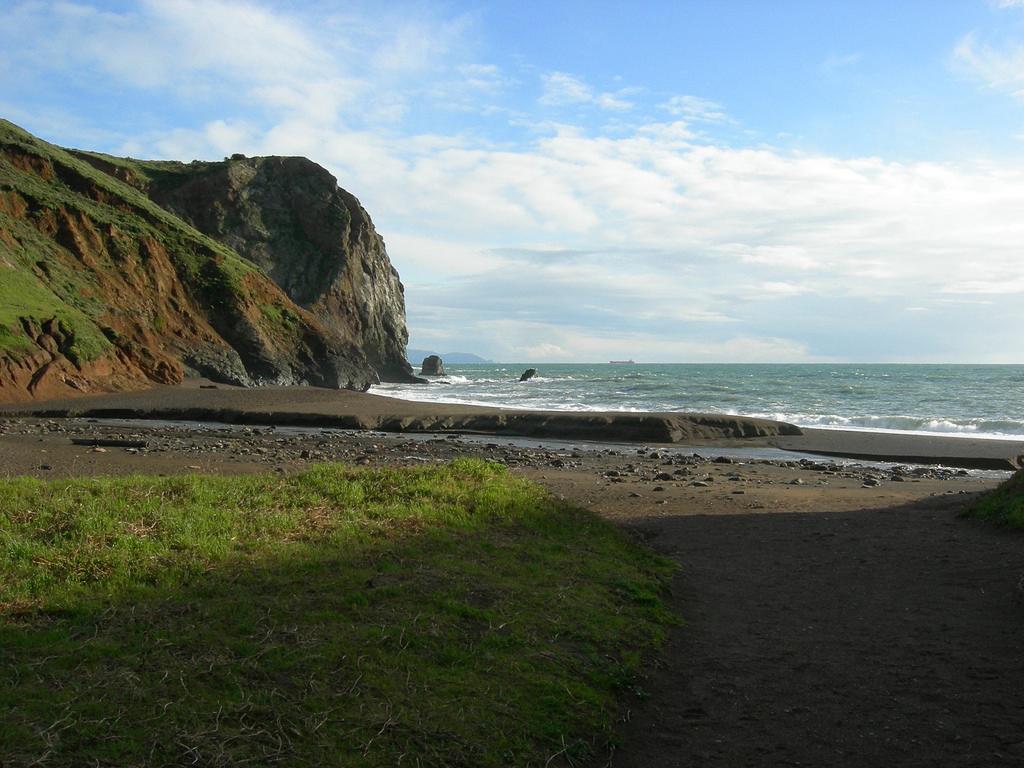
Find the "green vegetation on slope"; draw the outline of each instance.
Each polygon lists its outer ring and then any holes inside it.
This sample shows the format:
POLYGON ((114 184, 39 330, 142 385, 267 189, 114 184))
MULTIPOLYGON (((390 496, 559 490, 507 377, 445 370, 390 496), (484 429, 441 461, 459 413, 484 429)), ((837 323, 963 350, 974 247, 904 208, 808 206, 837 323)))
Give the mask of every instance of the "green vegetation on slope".
POLYGON ((543 766, 590 755, 609 739, 616 699, 635 672, 642 652, 658 642, 670 620, 658 599, 671 567, 631 543, 607 523, 484 461, 460 461, 444 468, 361 470, 326 464, 296 476, 83 479, 47 482, 22 478, 0 482, 0 763, 53 765, 130 764, 259 764, 377 766, 543 766))
MULTIPOLYGON (((9 122, 0 119, 0 193, 11 191, 30 202, 33 212, 62 210, 80 213, 96 226, 108 227, 127 252, 134 251, 141 240, 148 237, 164 245, 184 281, 216 309, 235 305, 244 289, 243 277, 260 269, 152 202, 141 190, 119 180, 62 149, 38 139, 9 122), (18 154, 52 163, 57 176, 45 179, 36 173, 16 165, 5 154, 18 154)), ((0 302, 4 307, 17 286, 31 286, 32 304, 23 308, 34 320, 41 321, 57 316, 65 322, 74 335, 83 360, 91 359, 111 348, 95 319, 110 307, 108 303, 95 300, 94 271, 63 261, 57 245, 26 221, 19 221, 0 210, 0 228, 14 236, 16 247, 0 239, 0 267, 5 262, 11 270, 2 275, 9 288, 0 287, 0 302)), ((18 327, 0 317, 0 352, 15 352, 29 348, 18 327)), ((97 265, 96 269, 117 273, 123 266, 116 261, 121 254, 114 252, 109 263, 97 265)), ((135 166, 134 161, 125 161, 126 166, 135 166)))
MULTIPOLYGON (((99 329, 82 311, 61 300, 31 273, 0 264, 0 353, 30 350, 32 345, 21 329, 20 318, 30 318, 40 321, 56 318, 71 338, 65 353, 70 360, 77 362, 92 360, 98 358, 112 346, 99 329)), ((0 254, 3 249, 0 242, 0 254)))
POLYGON ((970 508, 966 511, 967 515, 993 521, 1005 525, 1016 528, 1024 528, 1024 470, 1017 473, 993 491, 984 495, 970 508))

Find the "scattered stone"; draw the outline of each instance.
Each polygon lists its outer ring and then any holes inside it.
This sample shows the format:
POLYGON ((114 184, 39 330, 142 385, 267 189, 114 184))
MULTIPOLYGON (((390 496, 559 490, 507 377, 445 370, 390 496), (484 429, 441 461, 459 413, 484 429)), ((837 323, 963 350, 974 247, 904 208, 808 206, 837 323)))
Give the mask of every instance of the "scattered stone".
POLYGON ((654 476, 654 481, 670 481, 674 479, 673 475, 666 472, 660 472, 654 476))
POLYGON ((84 446, 120 447, 129 448, 144 448, 147 444, 145 440, 137 439, 107 438, 100 438, 92 437, 84 438, 72 437, 68 439, 73 445, 84 446))

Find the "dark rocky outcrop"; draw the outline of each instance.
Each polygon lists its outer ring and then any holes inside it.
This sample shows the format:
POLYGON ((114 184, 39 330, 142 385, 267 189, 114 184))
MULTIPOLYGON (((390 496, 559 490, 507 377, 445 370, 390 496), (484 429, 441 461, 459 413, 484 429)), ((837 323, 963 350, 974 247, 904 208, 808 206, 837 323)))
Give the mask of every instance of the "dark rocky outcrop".
POLYGON ((529 368, 523 372, 519 379, 520 382, 524 382, 531 379, 537 375, 537 369, 533 368, 529 368))
POLYGON ((240 385, 295 384, 363 390, 378 380, 378 372, 411 379, 411 367, 404 358, 405 328, 401 285, 365 212, 322 168, 302 158, 237 159, 220 163, 147 162, 62 150, 0 119, 0 402, 142 388, 158 383, 178 383, 189 373, 240 385), (185 206, 187 187, 204 197, 214 219, 224 221, 216 240, 153 201, 163 194, 185 206), (234 237, 252 259, 242 257, 227 244, 234 237))
POLYGON ((442 358, 436 355, 429 355, 422 360, 420 375, 441 376, 446 375, 442 358))
POLYGON ((265 270, 295 303, 312 312, 324 325, 358 345, 383 381, 413 381, 405 350, 407 339, 403 285, 369 216, 354 196, 338 186, 336 179, 324 168, 303 157, 246 157, 237 155, 221 163, 168 164, 168 172, 152 173, 146 191, 152 200, 265 270))

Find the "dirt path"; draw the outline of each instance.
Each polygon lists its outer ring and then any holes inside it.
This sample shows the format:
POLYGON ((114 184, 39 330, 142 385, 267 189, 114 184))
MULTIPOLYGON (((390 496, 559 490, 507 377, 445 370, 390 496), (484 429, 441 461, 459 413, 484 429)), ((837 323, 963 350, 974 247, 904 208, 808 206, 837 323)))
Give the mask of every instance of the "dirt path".
POLYGON ((1017 585, 1024 572, 1024 537, 956 517, 957 497, 939 496, 896 507, 856 511, 638 516, 632 523, 655 546, 682 565, 673 600, 688 623, 678 631, 648 685, 649 698, 635 706, 612 764, 618 768, 676 766, 935 766, 939 767, 1024 765, 1024 601, 1017 585))

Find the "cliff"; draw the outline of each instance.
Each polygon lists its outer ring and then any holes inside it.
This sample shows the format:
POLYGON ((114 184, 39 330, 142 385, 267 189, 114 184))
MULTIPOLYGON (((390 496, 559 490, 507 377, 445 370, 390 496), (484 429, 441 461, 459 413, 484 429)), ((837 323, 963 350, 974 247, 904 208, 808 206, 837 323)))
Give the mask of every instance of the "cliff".
POLYGON ((370 218, 355 197, 339 187, 336 179, 324 168, 303 157, 245 157, 237 154, 222 162, 132 162, 93 153, 75 153, 103 171, 117 174, 148 195, 153 201, 264 270, 293 302, 309 310, 327 327, 357 344, 383 380, 410 381, 412 370, 404 355, 407 341, 403 287, 370 218))
POLYGON ((324 169, 303 158, 264 158, 213 163, 150 163, 64 150, 35 138, 7 121, 0 121, 0 400, 12 401, 88 392, 136 389, 159 383, 175 383, 193 371, 219 381, 246 385, 303 384, 364 390, 381 374, 398 380, 411 374, 403 353, 406 337, 401 284, 365 211, 324 169))

